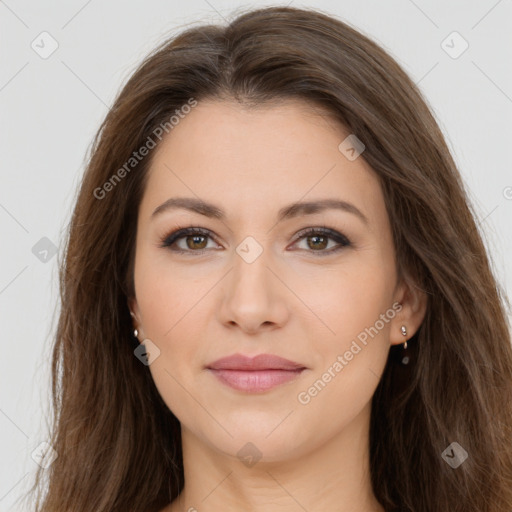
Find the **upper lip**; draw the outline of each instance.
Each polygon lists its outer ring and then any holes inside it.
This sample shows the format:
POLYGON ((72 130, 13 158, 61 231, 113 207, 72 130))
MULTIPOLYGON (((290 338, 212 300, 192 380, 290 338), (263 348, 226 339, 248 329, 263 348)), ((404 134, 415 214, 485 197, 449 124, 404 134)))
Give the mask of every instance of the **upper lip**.
POLYGON ((305 369, 304 365, 295 362, 272 354, 260 354, 254 357, 250 357, 240 354, 234 354, 220 359, 219 359, 207 366, 207 368, 217 370, 243 370, 247 371, 264 370, 292 370, 305 369))

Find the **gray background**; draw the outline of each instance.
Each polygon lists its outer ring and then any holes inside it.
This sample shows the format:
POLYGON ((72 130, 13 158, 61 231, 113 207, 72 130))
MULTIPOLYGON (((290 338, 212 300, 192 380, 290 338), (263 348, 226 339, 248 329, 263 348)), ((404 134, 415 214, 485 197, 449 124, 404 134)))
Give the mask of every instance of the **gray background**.
MULTIPOLYGON (((0 512, 23 510, 15 501, 30 485, 36 465, 30 454, 47 438, 45 416, 48 412, 50 343, 58 312, 57 257, 50 248, 59 249, 70 218, 76 187, 84 168, 85 155, 94 134, 119 89, 144 56, 164 38, 179 31, 183 25, 225 21, 235 9, 278 5, 264 2, 239 3, 220 0, 191 0, 186 5, 167 1, 75 0, 47 2, 0 0, 0 103, 2 124, 1 149, 0 225, 1 229, 0 314, 4 351, 0 360, 0 512), (38 52, 51 50, 51 38, 39 35, 46 30, 58 44, 57 50, 45 59, 38 52)), ((512 136, 512 47, 511 40, 512 2, 508 0, 438 1, 429 0, 353 1, 315 1, 303 3, 293 0, 291 6, 317 8, 341 18, 379 43, 403 66, 424 93, 446 137, 478 213, 478 221, 491 256, 497 278, 510 297, 512 288, 512 240, 510 222, 512 215, 512 177, 509 152, 512 136), (455 30, 469 43, 467 51, 452 59, 441 43, 455 30)), ((461 50, 461 42, 452 36, 447 42, 452 53, 461 50)))

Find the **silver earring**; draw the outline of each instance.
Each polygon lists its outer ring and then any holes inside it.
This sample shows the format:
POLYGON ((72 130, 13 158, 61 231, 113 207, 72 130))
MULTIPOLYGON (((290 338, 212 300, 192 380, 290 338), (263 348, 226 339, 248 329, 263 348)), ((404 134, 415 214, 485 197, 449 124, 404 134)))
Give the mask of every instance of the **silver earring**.
MULTIPOLYGON (((402 335, 407 336, 407 332, 406 327, 402 325, 401 327, 401 331, 402 335)), ((407 341, 405 341, 404 345, 404 349, 407 349, 407 341)))
POLYGON ((133 333, 136 338, 138 337, 138 330, 136 329, 134 329, 133 333))
MULTIPOLYGON (((407 365, 409 362, 409 358, 407 354, 406 355, 407 345, 407 340, 406 340, 403 347, 404 349, 404 355, 402 358, 402 364, 407 365)), ((407 331, 406 327, 402 325, 401 328, 401 332, 403 336, 407 336, 407 331)))

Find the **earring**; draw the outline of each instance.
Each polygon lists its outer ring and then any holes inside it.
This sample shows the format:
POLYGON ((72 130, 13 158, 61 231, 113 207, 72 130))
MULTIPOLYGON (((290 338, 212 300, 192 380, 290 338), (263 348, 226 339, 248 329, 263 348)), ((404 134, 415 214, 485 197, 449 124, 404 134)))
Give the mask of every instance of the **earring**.
MULTIPOLYGON (((406 327, 402 325, 401 327, 401 331, 402 335, 407 336, 407 332, 406 327)), ((404 344, 404 350, 407 349, 407 339, 404 344)))
MULTIPOLYGON (((407 346, 407 339, 404 343, 404 355, 401 362, 403 363, 401 364, 407 365, 409 362, 409 358, 406 354, 407 346)), ((407 332, 406 327, 402 325, 401 328, 401 332, 403 336, 407 336, 407 332)))
POLYGON ((136 329, 134 329, 133 333, 136 338, 138 337, 138 330, 136 329))

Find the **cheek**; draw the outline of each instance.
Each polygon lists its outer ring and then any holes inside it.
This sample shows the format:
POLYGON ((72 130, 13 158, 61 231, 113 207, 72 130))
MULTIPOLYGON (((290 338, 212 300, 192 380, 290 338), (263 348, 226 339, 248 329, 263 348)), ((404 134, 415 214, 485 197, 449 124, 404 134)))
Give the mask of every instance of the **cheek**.
POLYGON ((331 342, 342 344, 357 336, 361 332, 373 325, 391 306, 393 287, 393 274, 387 270, 387 266, 382 262, 373 263, 361 258, 359 262, 325 272, 319 272, 307 284, 304 280, 297 288, 297 295, 304 297, 307 305, 318 318, 311 326, 322 331, 323 338, 331 342))
POLYGON ((137 263, 141 263, 135 270, 135 275, 137 299, 142 315, 145 333, 150 338, 161 339, 164 343, 171 338, 173 333, 181 321, 187 318, 188 313, 207 291, 210 278, 193 271, 192 266, 188 269, 177 268, 165 254, 158 253, 157 255, 145 253, 137 263))
POLYGON ((323 407, 337 415, 328 405, 335 403, 354 413, 370 399, 376 387, 387 360, 389 349, 389 323, 395 315, 395 311, 392 307, 393 273, 386 271, 386 266, 380 262, 374 265, 361 262, 361 264, 351 266, 349 271, 334 272, 319 279, 316 283, 313 294, 309 296, 308 304, 323 322, 315 322, 318 330, 322 329, 322 336, 315 336, 314 351, 320 355, 321 362, 315 369, 308 382, 308 386, 314 386, 309 395, 307 387, 301 389, 307 394, 305 401, 310 399, 316 406, 305 408, 310 411, 316 410, 320 413, 323 407))
POLYGON ((151 260, 140 257, 140 267, 135 269, 137 299, 143 322, 144 336, 152 341, 160 351, 159 357, 150 364, 149 368, 156 386, 165 402, 174 412, 187 397, 179 383, 189 382, 194 378, 194 374, 204 361, 204 348, 201 343, 205 336, 204 328, 198 318, 207 314, 200 309, 207 303, 200 301, 212 285, 210 276, 175 271, 168 260, 162 263, 155 258, 151 260))
MULTIPOLYGON (((337 431, 357 416, 371 400, 377 386, 386 363, 389 350, 389 323, 381 319, 382 314, 389 322, 395 314, 390 302, 392 297, 388 285, 387 279, 375 277, 365 279, 345 276, 342 286, 330 285, 329 292, 324 295, 325 299, 322 319, 335 333, 316 337, 314 345, 315 352, 321 355, 321 361, 301 387, 295 399, 299 411, 320 430, 325 429, 326 424, 333 432, 337 431)), ((321 300, 317 299, 317 309, 321 304, 321 300)))
POLYGON ((156 291, 146 303, 145 323, 146 327, 146 336, 156 344, 160 351, 159 357, 152 362, 148 367, 157 390, 168 407, 181 422, 185 418, 200 415, 201 411, 197 409, 197 404, 190 395, 190 391, 200 369, 202 353, 201 339, 204 339, 204 331, 194 319, 194 315, 200 314, 195 308, 186 314, 197 301, 189 301, 181 295, 170 294, 160 281, 156 286, 156 291))

